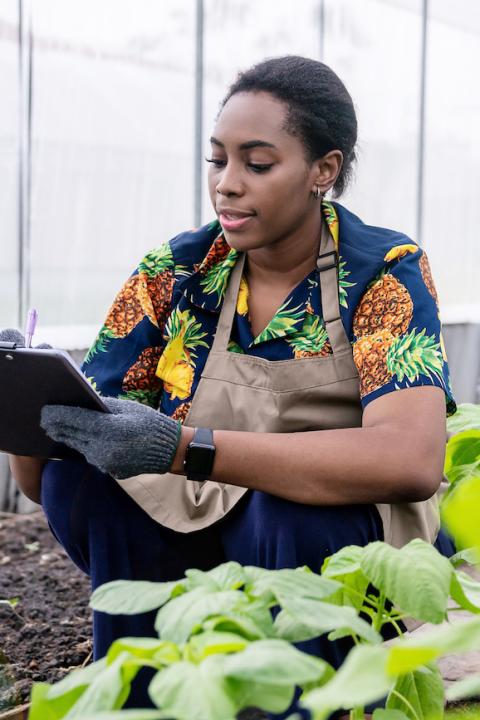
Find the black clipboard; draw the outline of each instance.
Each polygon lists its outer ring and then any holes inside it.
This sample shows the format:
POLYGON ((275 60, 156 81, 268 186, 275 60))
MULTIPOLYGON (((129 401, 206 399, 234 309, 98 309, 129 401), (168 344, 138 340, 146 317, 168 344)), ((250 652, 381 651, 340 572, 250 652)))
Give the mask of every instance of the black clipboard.
POLYGON ((18 455, 60 459, 70 457, 82 457, 79 453, 49 438, 40 426, 40 417, 42 406, 50 404, 58 404, 81 407, 106 412, 110 412, 99 395, 67 353, 58 349, 17 348, 15 343, 0 342, 0 451, 7 452, 18 455))

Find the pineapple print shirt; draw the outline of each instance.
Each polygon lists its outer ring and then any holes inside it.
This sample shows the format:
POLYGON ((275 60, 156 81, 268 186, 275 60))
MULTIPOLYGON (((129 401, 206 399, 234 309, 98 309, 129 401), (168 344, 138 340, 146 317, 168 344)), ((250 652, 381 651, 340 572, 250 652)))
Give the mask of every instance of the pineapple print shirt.
MULTIPOLYGON (((84 373, 102 394, 139 400, 183 422, 186 416, 211 347, 224 295, 238 252, 228 246, 218 221, 196 229, 182 233, 145 256, 118 294, 83 364, 84 373)), ((445 391, 447 415, 455 411, 438 310, 438 301, 426 254, 407 237, 397 232, 367 225, 338 203, 323 202, 322 211, 331 229, 339 254, 339 289, 342 320, 351 341, 354 360, 359 372, 362 407, 380 395, 411 386, 436 385, 445 391)), ((230 351, 258 356, 271 361, 329 355, 332 351, 323 320, 317 273, 315 269, 297 285, 284 301, 268 325, 257 337, 253 337, 248 315, 248 284, 242 277, 229 347, 230 351)))

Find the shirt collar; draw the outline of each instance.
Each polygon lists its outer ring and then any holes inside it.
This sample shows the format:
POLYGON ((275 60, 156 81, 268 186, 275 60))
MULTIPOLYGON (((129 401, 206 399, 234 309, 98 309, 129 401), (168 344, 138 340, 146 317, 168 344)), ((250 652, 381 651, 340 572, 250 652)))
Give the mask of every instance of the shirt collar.
MULTIPOLYGON (((192 274, 178 282, 182 294, 193 304, 208 311, 219 314, 223 300, 232 270, 238 258, 239 252, 229 246, 223 234, 220 223, 216 221, 218 233, 203 260, 195 266, 192 274)), ((273 337, 281 337, 301 329, 305 313, 305 306, 310 300, 310 293, 301 292, 302 283, 308 280, 304 279, 292 292, 283 304, 269 325, 255 341, 254 345, 264 340, 258 340, 265 334, 265 339, 271 339, 266 331, 270 329, 273 333, 273 337), (303 294, 303 302, 298 302, 303 294)), ((333 236, 335 244, 338 250, 338 216, 335 207, 332 203, 324 201, 321 206, 321 210, 333 236)))

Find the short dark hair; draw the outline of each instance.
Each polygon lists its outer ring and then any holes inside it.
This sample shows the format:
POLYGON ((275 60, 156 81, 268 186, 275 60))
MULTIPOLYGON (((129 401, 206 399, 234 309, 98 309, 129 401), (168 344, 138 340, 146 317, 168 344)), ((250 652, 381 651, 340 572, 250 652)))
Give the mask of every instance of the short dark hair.
POLYGON ((240 73, 229 89, 221 104, 221 110, 233 95, 242 92, 267 92, 276 98, 286 103, 288 110, 285 128, 291 134, 299 137, 306 149, 307 158, 311 163, 335 148, 343 153, 343 164, 333 189, 336 197, 340 196, 347 186, 351 176, 353 163, 356 159, 355 148, 357 137, 357 121, 352 99, 346 88, 338 76, 324 63, 305 57, 289 55, 265 60, 240 73))

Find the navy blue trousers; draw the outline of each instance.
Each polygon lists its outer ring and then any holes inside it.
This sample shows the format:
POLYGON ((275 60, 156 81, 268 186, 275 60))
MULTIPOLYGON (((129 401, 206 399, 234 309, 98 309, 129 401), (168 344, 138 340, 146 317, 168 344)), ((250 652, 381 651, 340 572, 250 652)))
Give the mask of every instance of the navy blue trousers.
MULTIPOLYGON (((227 560, 270 569, 291 568, 306 565, 318 573, 325 558, 346 545, 363 545, 383 538, 382 522, 374 505, 357 505, 328 507, 299 504, 259 491, 248 491, 228 515, 208 528, 186 534, 177 532, 156 523, 129 497, 113 479, 92 466, 77 460, 47 462, 42 476, 42 505, 53 533, 77 566, 91 577, 92 589, 114 579, 165 581, 180 579, 188 568, 208 570, 227 560)), ((155 636, 153 625, 155 612, 133 616, 115 616, 94 612, 94 658, 101 658, 115 639, 124 636, 155 636)), ((325 636, 297 644, 299 649, 325 659, 336 668, 342 663, 351 646, 348 640, 331 642, 325 636)), ((127 707, 148 707, 152 705, 145 690, 152 675, 145 669, 133 684, 127 707)), ((281 720, 296 710, 306 720, 311 716, 304 710, 300 710, 294 701, 286 713, 270 717, 281 720)), ((441 551, 448 555, 454 552, 447 538, 441 538, 441 551)))

